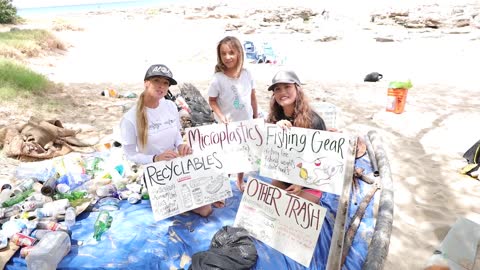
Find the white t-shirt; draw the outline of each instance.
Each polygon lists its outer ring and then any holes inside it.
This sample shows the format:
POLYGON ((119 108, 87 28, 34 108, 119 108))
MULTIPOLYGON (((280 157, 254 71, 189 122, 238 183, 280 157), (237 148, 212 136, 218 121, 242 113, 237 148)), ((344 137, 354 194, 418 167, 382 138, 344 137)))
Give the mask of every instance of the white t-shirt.
MULTIPOLYGON (((208 92, 208 97, 217 97, 217 102, 220 109, 227 119, 231 121, 237 121, 253 119, 253 110, 251 102, 251 97, 252 89, 255 89, 255 83, 249 71, 245 69, 242 69, 239 78, 231 78, 227 76, 222 72, 215 73, 209 87, 208 92)), ((216 120, 219 121, 218 117, 215 113, 216 120)))
POLYGON ((133 106, 122 118, 120 124, 120 131, 122 140, 122 144, 127 158, 135 163, 144 164, 152 163, 154 155, 162 153, 167 150, 176 150, 179 145, 183 143, 180 132, 181 128, 178 111, 176 106, 172 101, 164 99, 160 100, 159 106, 153 109, 146 107, 147 120, 148 124, 148 138, 144 153, 140 150, 136 121, 136 106, 133 106))

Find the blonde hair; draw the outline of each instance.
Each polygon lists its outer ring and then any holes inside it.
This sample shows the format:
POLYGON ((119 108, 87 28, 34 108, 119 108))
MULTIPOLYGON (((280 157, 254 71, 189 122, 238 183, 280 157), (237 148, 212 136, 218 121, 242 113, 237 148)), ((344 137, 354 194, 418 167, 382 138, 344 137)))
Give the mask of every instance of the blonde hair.
POLYGON ((148 126, 147 128, 148 123, 147 119, 146 110, 144 104, 145 92, 142 92, 137 103, 136 111, 137 135, 139 139, 139 149, 143 152, 145 149, 145 145, 147 144, 148 138, 148 126))
MULTIPOLYGON (((295 84, 296 92, 297 90, 296 96, 294 112, 292 117, 293 121, 292 125, 295 127, 312 128, 312 109, 309 104, 308 100, 303 91, 301 87, 295 84)), ((267 123, 275 123, 285 118, 283 107, 276 102, 274 94, 272 94, 270 105, 270 112, 267 119, 267 123)))
POLYGON ((221 59, 221 55, 220 50, 221 45, 226 44, 234 48, 238 52, 239 56, 237 63, 236 70, 235 72, 236 76, 239 76, 241 71, 243 67, 244 59, 244 55, 243 46, 242 46, 240 41, 235 37, 231 36, 226 36, 226 37, 219 41, 216 51, 217 51, 217 63, 215 66, 215 72, 222 72, 222 74, 225 70, 225 66, 222 61, 221 59))

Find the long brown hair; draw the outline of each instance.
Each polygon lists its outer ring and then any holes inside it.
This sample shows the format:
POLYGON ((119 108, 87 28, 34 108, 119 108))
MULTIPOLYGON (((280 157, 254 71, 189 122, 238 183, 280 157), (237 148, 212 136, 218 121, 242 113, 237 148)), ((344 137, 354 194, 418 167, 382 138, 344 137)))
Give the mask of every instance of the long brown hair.
POLYGON ((146 110, 144 105, 145 91, 139 96, 139 99, 137 103, 136 111, 137 135, 139 139, 140 148, 139 150, 143 152, 145 149, 145 145, 147 144, 148 138, 148 126, 147 128, 148 123, 147 119, 146 110))
MULTIPOLYGON (((292 125, 295 127, 310 128, 312 127, 312 109, 309 104, 308 100, 304 93, 302 88, 295 83, 296 92, 296 96, 294 112, 292 117, 293 119, 292 125)), ((267 118, 267 123, 275 123, 281 120, 286 118, 284 112, 283 107, 278 104, 275 99, 274 95, 273 93, 270 102, 270 112, 267 118)))
POLYGON ((226 37, 219 41, 219 42, 216 49, 217 53, 217 63, 215 66, 215 72, 222 72, 222 74, 225 70, 225 66, 222 61, 221 59, 221 55, 220 50, 221 45, 226 44, 233 47, 235 49, 236 49, 239 55, 235 73, 237 77, 239 76, 241 71, 243 67, 244 59, 244 55, 243 46, 242 46, 240 41, 235 37, 231 36, 226 36, 226 37))

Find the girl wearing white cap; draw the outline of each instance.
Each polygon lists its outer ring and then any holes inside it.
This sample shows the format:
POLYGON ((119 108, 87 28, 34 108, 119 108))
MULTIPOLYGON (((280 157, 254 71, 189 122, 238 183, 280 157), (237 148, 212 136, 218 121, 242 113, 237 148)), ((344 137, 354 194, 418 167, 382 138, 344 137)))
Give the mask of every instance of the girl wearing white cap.
MULTIPOLYGON (((191 154, 192 150, 188 144, 183 143, 180 131, 181 127, 177 106, 172 101, 165 99, 171 85, 175 85, 178 83, 173 78, 172 73, 168 67, 164 65, 158 64, 150 67, 147 71, 144 78, 144 89, 137 102, 136 106, 132 107, 121 119, 120 128, 123 148, 127 158, 135 163, 146 164, 161 161, 167 161, 180 156, 191 154)), ((212 210, 211 205, 206 205, 191 211, 203 216, 207 216, 211 214, 212 210)))
MULTIPOLYGON (((283 128, 297 127, 321 130, 326 130, 326 126, 322 118, 311 108, 302 88, 301 83, 297 75, 292 71, 279 71, 272 80, 272 83, 268 90, 273 92, 270 103, 270 111, 266 121, 269 123, 275 123, 283 128)), ((272 180, 272 185, 285 189, 288 193, 292 193, 314 202, 318 202, 319 198, 311 194, 317 192, 304 192, 307 190, 302 190, 302 186, 291 184, 276 180, 272 180)))
MULTIPOLYGON (((257 102, 255 92, 255 83, 249 71, 243 68, 244 56, 243 48, 240 42, 237 38, 231 36, 227 36, 220 41, 217 46, 217 63, 215 67, 215 73, 208 90, 209 103, 215 115, 217 122, 224 123, 246 120, 257 118, 257 102)), ((244 189, 243 173, 237 174, 237 186, 242 193, 244 189)))

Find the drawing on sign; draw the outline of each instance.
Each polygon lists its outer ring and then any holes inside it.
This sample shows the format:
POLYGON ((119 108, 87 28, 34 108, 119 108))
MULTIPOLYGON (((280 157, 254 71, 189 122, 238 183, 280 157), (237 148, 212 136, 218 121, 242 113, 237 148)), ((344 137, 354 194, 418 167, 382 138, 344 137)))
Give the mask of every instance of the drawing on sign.
POLYGON ((224 182, 221 176, 217 176, 214 180, 212 176, 212 179, 208 185, 207 184, 206 191, 211 194, 212 194, 217 192, 222 186, 224 182))
POLYGON ((298 176, 302 179, 308 184, 316 185, 320 186, 326 184, 339 173, 343 173, 343 164, 340 160, 328 159, 325 157, 319 157, 311 161, 307 161, 302 158, 297 159, 300 163, 297 163, 295 167, 299 169, 298 176))

